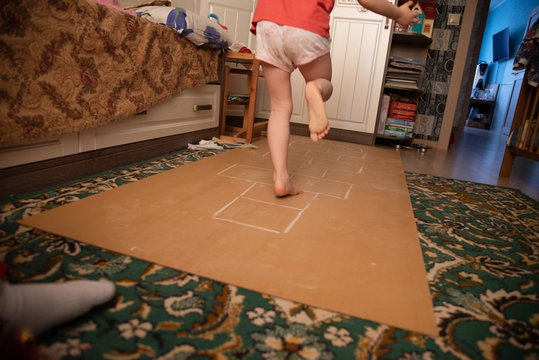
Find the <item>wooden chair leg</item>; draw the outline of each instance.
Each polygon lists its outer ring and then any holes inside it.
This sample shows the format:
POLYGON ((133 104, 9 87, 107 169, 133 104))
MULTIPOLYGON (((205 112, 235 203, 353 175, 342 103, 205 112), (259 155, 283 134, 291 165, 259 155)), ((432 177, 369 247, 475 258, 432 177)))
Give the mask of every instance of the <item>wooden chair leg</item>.
POLYGON ((515 155, 506 148, 503 159, 499 174, 500 177, 509 177, 511 174, 514 161, 515 157, 515 155))
POLYGON ((259 62, 256 58, 253 61, 251 74, 248 76, 249 96, 249 103, 246 110, 247 110, 246 114, 248 119, 248 124, 246 138, 246 142, 251 143, 253 136, 254 130, 254 126, 255 108, 257 92, 259 72, 259 62))
POLYGON ((228 102, 229 88, 230 67, 227 65, 225 65, 225 72, 223 82, 223 92, 221 112, 220 127, 220 136, 224 135, 226 128, 227 105, 228 102))

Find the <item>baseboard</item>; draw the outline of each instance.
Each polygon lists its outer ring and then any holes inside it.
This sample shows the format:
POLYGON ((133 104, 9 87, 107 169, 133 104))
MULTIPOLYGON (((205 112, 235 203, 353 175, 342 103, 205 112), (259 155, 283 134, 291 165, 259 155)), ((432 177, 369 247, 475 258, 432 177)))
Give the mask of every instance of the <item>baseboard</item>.
MULTIPOLYGON (((329 132, 325 137, 325 139, 333 140, 364 145, 373 145, 375 139, 373 134, 364 133, 360 132, 347 130, 331 128, 329 132)), ((305 124, 291 123, 290 130, 291 134, 295 135, 306 136, 311 136, 307 125, 305 124)))
POLYGON ((96 174, 100 172, 140 161, 149 159, 186 148, 189 143, 197 143, 203 139, 210 139, 218 134, 218 127, 176 135, 92 151, 8 168, 0 169, 0 199, 13 195, 26 193, 48 188, 96 174))
MULTIPOLYGON (((213 128, 144 141, 57 158, 8 168, 0 169, 0 199, 13 195, 32 192, 60 185, 67 182, 76 180, 96 174, 100 172, 140 161, 149 159, 186 148, 188 143, 197 143, 202 139, 210 139, 218 134, 218 128, 213 128)), ((339 129, 331 129, 325 138, 327 139, 372 146, 374 142, 373 134, 369 134, 339 129)), ((308 125, 291 123, 291 134, 309 137, 308 125)))

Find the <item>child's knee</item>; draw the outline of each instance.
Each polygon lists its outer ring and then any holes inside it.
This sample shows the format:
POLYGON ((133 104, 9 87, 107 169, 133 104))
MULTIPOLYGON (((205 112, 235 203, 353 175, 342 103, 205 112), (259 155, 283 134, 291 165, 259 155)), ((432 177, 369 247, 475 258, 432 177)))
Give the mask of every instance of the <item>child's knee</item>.
POLYGON ((290 98, 290 101, 286 100, 273 101, 271 104, 271 112, 273 112, 281 114, 287 116, 291 116, 293 108, 293 104, 290 98))

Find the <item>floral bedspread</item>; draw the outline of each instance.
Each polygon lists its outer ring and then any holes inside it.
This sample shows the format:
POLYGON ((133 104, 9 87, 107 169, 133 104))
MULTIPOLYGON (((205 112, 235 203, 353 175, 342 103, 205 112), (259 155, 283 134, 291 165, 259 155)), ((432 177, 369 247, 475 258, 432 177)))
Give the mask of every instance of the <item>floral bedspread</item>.
POLYGON ((196 46, 172 29, 86 0, 3 0, 0 10, 0 146, 9 146, 44 139, 99 126, 135 114, 169 98, 182 90, 218 80, 218 51, 196 46))

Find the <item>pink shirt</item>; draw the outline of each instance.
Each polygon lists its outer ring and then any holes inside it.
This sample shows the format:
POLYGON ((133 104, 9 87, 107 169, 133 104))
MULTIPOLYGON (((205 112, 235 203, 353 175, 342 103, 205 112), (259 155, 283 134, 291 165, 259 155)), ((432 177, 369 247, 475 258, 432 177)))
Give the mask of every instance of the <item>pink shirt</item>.
POLYGON ((329 37, 329 30, 330 14, 333 8, 335 0, 259 0, 253 18, 251 32, 256 35, 256 25, 258 21, 267 20, 282 25, 295 27, 310 31, 321 35, 325 37, 329 37))

